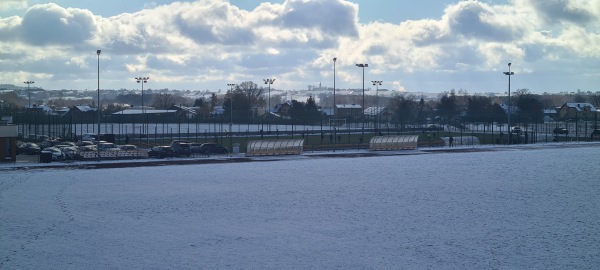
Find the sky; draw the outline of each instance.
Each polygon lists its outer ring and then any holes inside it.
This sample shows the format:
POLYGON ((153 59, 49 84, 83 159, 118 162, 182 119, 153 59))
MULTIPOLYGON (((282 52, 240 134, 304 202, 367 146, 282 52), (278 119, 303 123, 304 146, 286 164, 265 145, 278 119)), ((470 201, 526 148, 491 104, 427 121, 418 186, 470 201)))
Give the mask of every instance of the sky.
POLYGON ((252 81, 264 87, 263 79, 276 79, 271 88, 282 90, 304 90, 310 85, 332 87, 335 81, 337 89, 373 88, 372 80, 384 81, 380 88, 401 91, 438 93, 453 90, 464 90, 469 93, 506 93, 509 87, 508 78, 502 72, 512 71, 510 89, 529 89, 532 93, 575 91, 600 91, 600 0, 453 0, 392 1, 386 0, 283 0, 275 1, 235 0, 157 1, 83 0, 1 0, 0 8, 0 83, 25 86, 24 81, 35 81, 35 86, 51 90, 56 89, 95 90, 100 84, 100 89, 140 89, 134 77, 150 77, 145 89, 211 90, 230 89, 226 84, 252 81), (355 64, 369 64, 364 70, 355 64))

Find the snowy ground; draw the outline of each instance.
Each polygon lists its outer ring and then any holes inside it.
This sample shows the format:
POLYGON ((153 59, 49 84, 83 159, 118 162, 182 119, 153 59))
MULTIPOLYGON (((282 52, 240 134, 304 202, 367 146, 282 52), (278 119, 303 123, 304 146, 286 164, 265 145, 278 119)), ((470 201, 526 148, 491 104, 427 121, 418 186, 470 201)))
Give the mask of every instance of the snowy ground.
POLYGON ((600 266, 600 187, 598 161, 599 145, 587 147, 510 149, 469 153, 447 153, 349 158, 293 158, 276 161, 88 170, 68 168, 0 171, 0 269, 354 269, 592 269, 600 266))

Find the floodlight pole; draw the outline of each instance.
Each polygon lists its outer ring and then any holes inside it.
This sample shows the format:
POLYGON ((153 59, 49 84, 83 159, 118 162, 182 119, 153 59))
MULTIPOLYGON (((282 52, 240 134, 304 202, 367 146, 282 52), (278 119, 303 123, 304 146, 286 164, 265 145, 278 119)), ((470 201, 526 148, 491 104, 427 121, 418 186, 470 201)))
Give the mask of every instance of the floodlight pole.
POLYGON ((97 121, 98 125, 97 136, 97 160, 99 163, 100 159, 100 146, 99 148, 100 142, 100 128, 101 126, 100 122, 101 112, 100 113, 101 108, 100 99, 100 95, 99 80, 100 82, 99 75, 99 57, 101 53, 101 50, 97 50, 97 99, 98 103, 97 108, 97 121))
POLYGON ((230 98, 230 122, 229 126, 230 148, 230 153, 233 152, 232 136, 233 130, 232 124, 233 114, 233 90, 236 85, 237 84, 230 83, 226 84, 231 87, 230 98))
POLYGON ((333 66, 334 70, 333 77, 333 113, 334 127, 333 125, 334 133, 334 137, 333 141, 334 145, 333 148, 333 152, 335 152, 336 148, 337 133, 336 124, 335 120, 336 120, 336 73, 336 64, 337 58, 334 57, 333 60, 333 66))
POLYGON ((26 81, 22 83, 28 84, 27 85, 28 95, 28 131, 28 137, 31 132, 30 114, 31 110, 31 97, 30 84, 34 84, 34 81, 26 81))
POLYGON ((362 64, 356 64, 357 67, 361 67, 362 69, 362 109, 361 107, 362 113, 361 119, 362 121, 362 132, 361 139, 365 138, 364 137, 364 129, 365 123, 364 118, 365 102, 365 98, 364 75, 364 71, 365 67, 368 67, 368 64, 364 64, 360 63, 362 64))
POLYGON ((511 105, 511 76, 515 73, 510 71, 511 65, 511 63, 508 63, 509 72, 504 72, 504 74, 508 76, 508 105, 507 122, 508 128, 507 132, 508 138, 508 144, 512 143, 511 142, 511 127, 510 123, 511 105))
POLYGON ((376 125, 375 131, 377 132, 379 128, 379 112, 380 114, 379 105, 378 90, 378 86, 381 85, 382 85, 382 81, 372 81, 373 85, 376 86, 376 112, 375 110, 376 116, 375 114, 376 120, 376 125))
POLYGON ((142 107, 142 113, 144 120, 145 121, 141 124, 144 126, 143 130, 145 131, 147 139, 147 144, 149 147, 149 138, 148 129, 147 116, 145 112, 144 101, 144 83, 148 83, 147 82, 149 79, 149 77, 137 77, 134 79, 138 82, 136 83, 141 83, 141 87, 142 107))
MULTIPOLYGON (((268 84, 268 104, 267 113, 270 113, 271 108, 270 103, 270 94, 271 84, 276 80, 274 79, 263 79, 264 83, 267 84, 268 84)), ((270 132, 270 123, 268 126, 270 132)))

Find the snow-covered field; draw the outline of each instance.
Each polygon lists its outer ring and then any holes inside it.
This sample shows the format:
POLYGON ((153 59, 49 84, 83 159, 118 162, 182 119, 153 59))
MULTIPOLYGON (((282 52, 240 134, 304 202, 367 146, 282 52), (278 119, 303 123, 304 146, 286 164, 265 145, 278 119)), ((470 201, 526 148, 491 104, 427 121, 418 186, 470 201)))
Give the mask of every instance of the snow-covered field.
POLYGON ((41 168, 27 171, 0 171, 0 269, 403 269, 592 269, 600 266, 600 187, 599 146, 578 148, 509 150, 496 152, 450 153, 352 158, 311 158, 261 162, 86 170, 41 168))

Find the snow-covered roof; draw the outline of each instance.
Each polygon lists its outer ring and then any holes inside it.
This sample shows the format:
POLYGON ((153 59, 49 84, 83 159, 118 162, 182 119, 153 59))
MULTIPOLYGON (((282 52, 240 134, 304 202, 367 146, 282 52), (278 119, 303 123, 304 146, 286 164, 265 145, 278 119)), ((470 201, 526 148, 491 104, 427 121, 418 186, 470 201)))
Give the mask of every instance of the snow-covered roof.
POLYGON ((175 113, 178 111, 174 110, 166 110, 148 109, 144 110, 138 109, 127 109, 125 110, 113 113, 113 115, 128 115, 147 114, 156 114, 171 113, 175 113))
POLYGON ((337 109, 360 109, 362 108, 361 105, 357 104, 336 104, 337 109))
POLYGON ((77 105, 75 106, 79 111, 83 112, 94 111, 96 111, 96 108, 93 108, 88 105, 77 105))
POLYGON ((369 107, 365 109, 364 112, 365 115, 378 115, 385 111, 385 107, 369 107))
POLYGON ((595 112, 596 110, 596 108, 590 103, 576 103, 572 102, 574 103, 565 103, 565 107, 566 106, 569 108, 573 108, 577 110, 578 111, 583 111, 584 108, 589 108, 589 111, 595 112))

